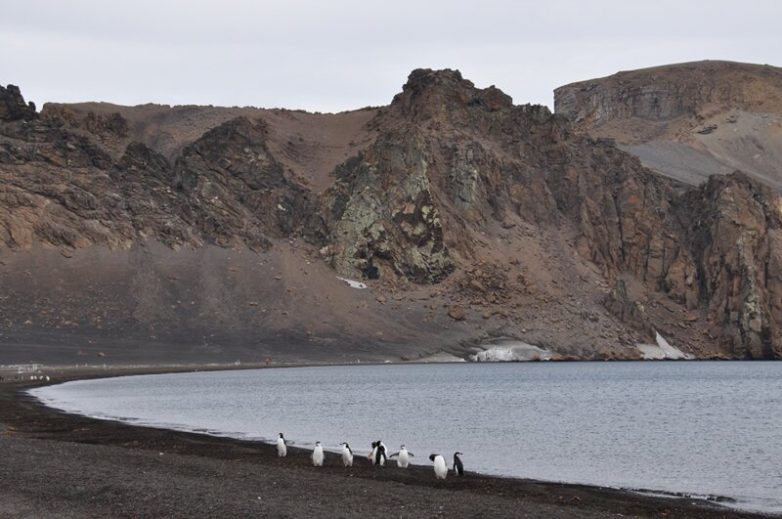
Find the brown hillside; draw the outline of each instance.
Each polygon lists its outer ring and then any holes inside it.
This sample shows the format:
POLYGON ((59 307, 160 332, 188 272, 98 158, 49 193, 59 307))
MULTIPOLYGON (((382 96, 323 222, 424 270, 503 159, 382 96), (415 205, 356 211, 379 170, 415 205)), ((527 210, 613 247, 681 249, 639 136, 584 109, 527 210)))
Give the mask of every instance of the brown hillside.
POLYGON ((657 331, 683 352, 699 357, 767 358, 782 355, 779 196, 740 172, 688 190, 646 168, 607 139, 594 139, 542 106, 516 105, 496 87, 477 88, 457 71, 415 70, 389 106, 339 114, 310 114, 280 110, 145 106, 129 108, 106 105, 48 105, 39 116, 8 95, 17 115, 0 121, 0 322, 2 327, 0 363, 25 361, 78 362, 99 352, 114 362, 190 360, 258 360, 268 354, 280 359, 345 361, 414 358, 444 351, 463 356, 501 338, 533 343, 557 358, 630 359, 642 356, 638 344, 654 342, 657 331), (352 288, 338 277, 364 282, 369 288, 352 288))

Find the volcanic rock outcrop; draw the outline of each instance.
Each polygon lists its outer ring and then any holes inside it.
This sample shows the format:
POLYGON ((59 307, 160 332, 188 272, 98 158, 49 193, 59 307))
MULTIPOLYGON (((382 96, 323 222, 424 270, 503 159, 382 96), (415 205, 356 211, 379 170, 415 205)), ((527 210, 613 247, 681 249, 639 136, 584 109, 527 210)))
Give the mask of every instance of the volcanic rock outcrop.
MULTIPOLYGON (((0 121, 0 280, 5 292, 0 301, 1 338, 5 358, 67 362, 98 351, 118 362, 253 359, 266 355, 289 359, 331 360, 416 358, 443 351, 465 357, 498 338, 518 340, 549 350, 553 358, 639 359, 639 345, 661 334, 673 345, 695 357, 773 358, 782 356, 779 195, 750 176, 737 172, 689 189, 644 167, 636 157, 571 121, 624 117, 626 108, 558 93, 558 108, 568 102, 568 116, 551 114, 545 106, 517 105, 496 87, 478 88, 456 71, 415 70, 389 106, 328 116, 276 110, 90 105, 46 105, 42 114, 0 121)), ((686 99, 652 110, 639 100, 633 114, 649 117, 691 112, 686 99)))
POLYGON ((6 87, 0 86, 0 121, 30 120, 37 117, 36 108, 33 102, 25 103, 24 99, 19 88, 13 84, 6 87))

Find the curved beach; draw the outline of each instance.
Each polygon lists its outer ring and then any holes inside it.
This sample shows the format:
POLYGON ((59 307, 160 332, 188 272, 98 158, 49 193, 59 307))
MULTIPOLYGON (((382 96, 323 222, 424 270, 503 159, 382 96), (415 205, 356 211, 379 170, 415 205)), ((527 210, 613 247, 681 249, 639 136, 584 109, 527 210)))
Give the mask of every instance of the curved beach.
MULTIPOLYGON (((39 382, 6 380, 0 386, 0 479, 5 497, 0 501, 0 516, 17 517, 44 516, 75 517, 199 516, 340 517, 478 517, 636 517, 731 518, 770 517, 725 508, 716 502, 682 497, 656 497, 623 490, 468 474, 467 478, 436 481, 429 467, 416 467, 406 471, 390 467, 375 469, 358 456, 354 468, 344 469, 333 454, 327 453, 326 466, 317 470, 310 467, 309 452, 291 447, 288 458, 278 459, 273 445, 129 425, 66 414, 47 408, 23 392, 39 382)), ((194 369, 190 367, 173 368, 92 370, 83 368, 50 373, 50 384, 81 378, 194 369)))

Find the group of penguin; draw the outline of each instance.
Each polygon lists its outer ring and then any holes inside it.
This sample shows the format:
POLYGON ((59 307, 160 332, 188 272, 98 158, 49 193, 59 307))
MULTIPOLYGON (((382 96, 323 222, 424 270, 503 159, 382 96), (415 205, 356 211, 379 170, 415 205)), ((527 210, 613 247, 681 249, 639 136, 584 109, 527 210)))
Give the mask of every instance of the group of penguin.
MULTIPOLYGON (((401 468, 408 468, 410 461, 410 457, 414 457, 413 453, 409 452, 403 444, 398 452, 387 454, 388 450, 383 442, 379 440, 371 443, 372 449, 367 458, 375 466, 383 466, 389 458, 397 457, 397 466, 401 468)), ((437 479, 446 479, 449 470, 444 457, 439 454, 432 454, 428 457, 433 463, 434 472, 437 479)), ((318 441, 315 445, 311 456, 314 467, 323 466, 325 456, 322 444, 318 441)), ((343 442, 341 452, 341 458, 344 466, 350 468, 353 464, 353 452, 348 442, 343 442)), ((455 452, 453 456, 453 473, 458 476, 464 476, 464 468, 460 457, 462 452, 455 452)), ((276 445, 278 456, 284 458, 287 454, 287 445, 283 433, 279 433, 276 445)))

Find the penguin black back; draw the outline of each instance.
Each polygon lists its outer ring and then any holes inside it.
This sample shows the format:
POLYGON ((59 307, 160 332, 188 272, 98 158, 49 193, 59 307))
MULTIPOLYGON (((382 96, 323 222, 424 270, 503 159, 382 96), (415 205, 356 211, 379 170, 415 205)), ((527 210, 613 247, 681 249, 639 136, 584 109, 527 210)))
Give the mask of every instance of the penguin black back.
POLYGON ((460 452, 455 452, 453 458, 454 467, 453 468, 455 472, 458 476, 464 476, 464 470, 462 460, 458 457, 463 454, 460 452))

